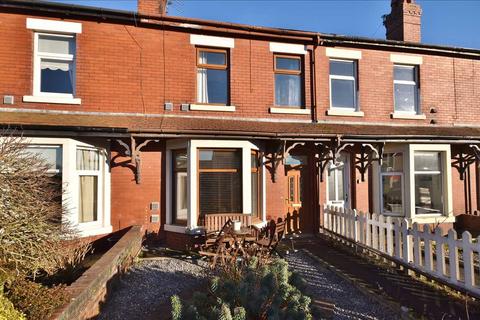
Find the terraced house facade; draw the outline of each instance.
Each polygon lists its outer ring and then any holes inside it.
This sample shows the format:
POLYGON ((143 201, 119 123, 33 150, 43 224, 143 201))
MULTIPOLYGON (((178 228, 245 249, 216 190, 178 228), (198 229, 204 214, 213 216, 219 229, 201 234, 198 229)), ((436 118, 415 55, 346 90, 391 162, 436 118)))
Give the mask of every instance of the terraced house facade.
POLYGON ((52 164, 52 173, 61 177, 65 190, 63 201, 70 211, 65 218, 78 225, 84 236, 100 236, 134 225, 140 225, 172 246, 183 247, 201 232, 205 216, 214 213, 241 213, 251 215, 255 224, 287 218, 290 231, 317 232, 322 223, 321 212, 324 203, 400 217, 423 224, 452 225, 457 214, 471 212, 479 208, 480 115, 477 111, 480 98, 480 51, 422 44, 420 40, 421 8, 412 0, 392 0, 392 11, 385 19, 387 40, 348 37, 311 32, 259 27, 169 16, 165 14, 165 0, 139 0, 138 13, 34 1, 4 0, 0 2, 0 94, 4 103, 0 106, 0 125, 28 137, 30 150, 43 154, 52 164))

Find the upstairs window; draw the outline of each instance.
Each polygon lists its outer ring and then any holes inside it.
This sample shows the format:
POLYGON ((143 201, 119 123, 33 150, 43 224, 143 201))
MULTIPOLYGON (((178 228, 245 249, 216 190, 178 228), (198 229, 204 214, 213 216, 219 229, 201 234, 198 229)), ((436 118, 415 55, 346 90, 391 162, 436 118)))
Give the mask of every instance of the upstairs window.
POLYGON ((34 86, 35 95, 43 95, 71 97, 75 94, 75 35, 67 35, 35 33, 35 52, 34 63, 35 67, 34 86))
POLYGON ((197 51, 197 103, 210 104, 227 105, 229 93, 228 90, 228 55, 226 50, 208 49, 199 49, 197 51))
POLYGON ((394 65, 394 90, 395 94, 394 98, 395 112, 404 113, 410 113, 414 114, 418 113, 418 93, 419 89, 418 82, 418 69, 416 66, 398 65, 394 65))
POLYGON ((330 94, 331 108, 335 108, 350 109, 354 111, 357 109, 357 65, 356 61, 342 60, 336 60, 330 59, 330 94))
POLYGON ((274 68, 275 74, 275 106, 302 107, 302 74, 301 59, 300 57, 284 56, 276 55, 274 68))

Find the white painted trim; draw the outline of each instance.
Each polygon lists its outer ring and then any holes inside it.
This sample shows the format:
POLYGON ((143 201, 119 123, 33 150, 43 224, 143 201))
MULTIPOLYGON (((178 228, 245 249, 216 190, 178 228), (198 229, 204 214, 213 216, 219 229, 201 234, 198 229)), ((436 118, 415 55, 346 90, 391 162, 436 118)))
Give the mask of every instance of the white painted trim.
POLYGON ((62 196, 62 204, 66 209, 65 215, 61 217, 76 227, 82 237, 105 234, 112 232, 111 217, 111 196, 110 157, 109 147, 107 142, 96 144, 90 144, 72 139, 66 138, 37 138, 27 138, 25 142, 27 144, 58 145, 62 146, 62 181, 64 192, 62 196), (76 153, 77 147, 85 147, 99 149, 100 153, 99 192, 99 202, 98 221, 91 223, 79 223, 78 218, 78 179, 79 173, 76 168, 76 153))
POLYGON ((325 53, 327 57, 335 58, 348 59, 360 60, 362 57, 362 52, 357 50, 351 50, 332 48, 326 48, 326 53, 325 53))
POLYGON ((430 215, 426 216, 420 215, 418 215, 413 218, 406 219, 412 224, 414 223, 423 224, 433 224, 452 223, 456 221, 456 220, 454 215, 450 215, 447 217, 443 215, 430 215))
POLYGON ((228 112, 235 112, 236 108, 235 106, 212 105, 194 104, 190 104, 190 110, 199 111, 209 111, 228 112))
POLYGON ((392 119, 398 119, 417 120, 424 120, 426 119, 426 115, 424 114, 416 114, 404 113, 394 112, 390 114, 392 119))
POLYGON ((44 19, 26 18, 26 29, 32 29, 38 31, 54 32, 65 33, 73 33, 77 34, 82 33, 82 23, 69 22, 57 20, 48 20, 44 19))
POLYGON ((234 48, 234 46, 235 42, 233 38, 220 37, 212 36, 199 35, 195 34, 191 34, 190 37, 190 44, 195 45, 208 46, 215 47, 230 48, 234 48))
POLYGON ((390 61, 393 63, 405 64, 414 65, 421 65, 423 62, 423 57, 421 56, 402 55, 400 54, 391 54, 390 57, 390 61))
POLYGON ((188 148, 188 165, 187 170, 189 178, 188 186, 189 184, 188 202, 189 208, 188 225, 188 229, 192 230, 197 227, 197 222, 198 210, 197 206, 198 200, 198 181, 197 177, 198 173, 197 162, 197 154, 198 148, 235 148, 242 149, 242 203, 243 213, 247 214, 251 214, 251 151, 260 149, 254 144, 248 141, 230 140, 190 140, 188 148))
POLYGON ((430 219, 436 216, 434 215, 416 215, 415 210, 415 187, 414 183, 415 179, 414 162, 414 155, 415 151, 436 151, 441 152, 441 160, 443 179, 444 207, 444 211, 442 215, 438 215, 439 219, 444 219, 447 217, 453 217, 452 186, 452 170, 450 165, 451 161, 451 156, 450 145, 446 144, 410 144, 408 147, 407 157, 406 179, 408 183, 407 188, 407 193, 409 200, 409 207, 407 207, 407 217, 415 220, 422 219, 430 219))
POLYGON ((290 114, 307 115, 311 114, 311 110, 310 109, 298 108, 294 108, 272 107, 270 108, 269 109, 270 113, 275 114, 290 114))
POLYGON ((80 105, 81 103, 81 98, 66 97, 44 96, 23 96, 23 102, 31 102, 42 103, 63 104, 80 105))
POLYGON ((278 43, 274 42, 270 42, 269 46, 271 52, 281 53, 294 54, 299 54, 304 55, 307 53, 306 46, 304 45, 296 44, 278 43))
POLYGON ((183 226, 173 225, 169 224, 165 224, 164 226, 164 230, 166 231, 178 233, 182 233, 185 234, 187 230, 187 227, 183 226))
MULTIPOLYGON (((172 216, 172 204, 173 206, 172 197, 173 192, 172 187, 172 177, 173 179, 172 170, 172 150, 185 149, 187 150, 187 157, 188 155, 188 144, 187 140, 178 139, 176 140, 168 140, 166 144, 166 157, 165 155, 166 163, 166 191, 165 189, 166 197, 166 225, 173 225, 172 216)), ((187 184, 187 199, 189 199, 190 190, 187 184)), ((187 208, 187 217, 189 217, 189 205, 187 208)), ((187 168, 187 182, 189 177, 187 168)), ((184 227, 183 225, 179 227, 184 227)))
POLYGON ((362 111, 356 111, 352 109, 350 110, 342 110, 339 108, 332 108, 328 110, 327 111, 327 115, 332 116, 341 116, 358 117, 362 117, 364 116, 364 112, 362 111))

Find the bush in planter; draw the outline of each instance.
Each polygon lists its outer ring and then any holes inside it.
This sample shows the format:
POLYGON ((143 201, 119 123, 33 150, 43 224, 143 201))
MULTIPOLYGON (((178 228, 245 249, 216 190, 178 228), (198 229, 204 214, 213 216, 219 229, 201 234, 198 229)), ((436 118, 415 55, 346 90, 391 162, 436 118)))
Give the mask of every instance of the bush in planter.
POLYGON ((0 293, 0 320, 24 320, 26 319, 24 315, 20 312, 15 309, 13 304, 5 297, 0 293))
POLYGON ((11 302, 15 305, 15 307, 24 313, 28 319, 47 319, 52 315, 54 310, 64 304, 69 300, 65 290, 65 286, 46 287, 42 285, 26 279, 20 278, 7 285, 6 290, 6 295, 11 302))
POLYGON ((240 320, 253 319, 257 320, 278 319, 312 319, 310 308, 310 298, 303 295, 299 289, 304 284, 300 278, 289 271, 287 261, 280 259, 276 259, 272 263, 259 266, 257 261, 253 260, 250 265, 239 272, 226 273, 212 279, 210 287, 204 292, 195 292, 190 302, 183 307, 179 297, 172 297, 172 316, 174 320, 193 319, 210 320, 225 319, 240 320))

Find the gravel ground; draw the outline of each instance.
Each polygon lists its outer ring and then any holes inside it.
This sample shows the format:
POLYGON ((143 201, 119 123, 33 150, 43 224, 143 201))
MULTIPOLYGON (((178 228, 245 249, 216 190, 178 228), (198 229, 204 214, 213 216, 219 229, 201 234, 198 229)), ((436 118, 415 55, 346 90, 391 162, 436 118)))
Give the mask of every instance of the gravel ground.
POLYGON ((360 319, 358 320, 383 319, 394 320, 399 318, 394 316, 391 312, 374 300, 360 292, 357 288, 331 271, 323 267, 308 255, 302 251, 287 255, 286 258, 291 268, 301 274, 307 282, 309 291, 308 293, 312 298, 330 302, 335 304, 335 307, 333 319, 360 319))
POLYGON ((166 312, 160 307, 169 303, 169 299, 171 295, 179 293, 188 289, 194 289, 199 286, 204 282, 207 275, 208 269, 203 261, 199 261, 199 264, 189 261, 172 258, 161 258, 153 260, 144 260, 135 265, 129 272, 121 276, 115 285, 114 291, 108 295, 108 299, 105 304, 101 306, 101 313, 97 319, 104 320, 133 320, 168 319, 168 316, 162 315, 161 312, 166 312))

